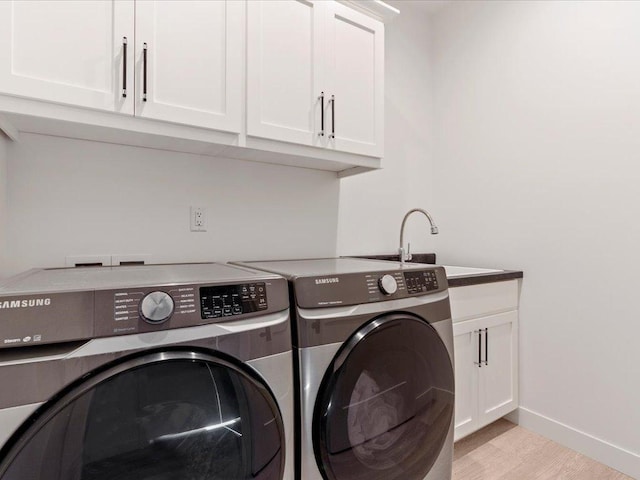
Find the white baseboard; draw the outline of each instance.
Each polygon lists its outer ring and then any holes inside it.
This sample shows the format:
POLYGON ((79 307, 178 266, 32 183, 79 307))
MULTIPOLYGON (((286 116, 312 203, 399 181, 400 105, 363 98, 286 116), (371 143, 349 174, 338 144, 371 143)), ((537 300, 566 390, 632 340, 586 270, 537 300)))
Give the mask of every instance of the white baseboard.
POLYGON ((636 479, 640 479, 640 455, 595 437, 591 435, 523 407, 521 407, 504 418, 576 451, 636 479))

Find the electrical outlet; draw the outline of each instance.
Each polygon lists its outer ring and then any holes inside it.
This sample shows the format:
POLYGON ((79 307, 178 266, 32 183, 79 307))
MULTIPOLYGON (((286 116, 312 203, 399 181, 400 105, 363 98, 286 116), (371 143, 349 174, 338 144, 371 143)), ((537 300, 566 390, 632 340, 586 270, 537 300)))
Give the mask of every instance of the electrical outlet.
POLYGON ((190 230, 193 232, 206 232, 206 212, 205 208, 201 207, 190 207, 190 230))

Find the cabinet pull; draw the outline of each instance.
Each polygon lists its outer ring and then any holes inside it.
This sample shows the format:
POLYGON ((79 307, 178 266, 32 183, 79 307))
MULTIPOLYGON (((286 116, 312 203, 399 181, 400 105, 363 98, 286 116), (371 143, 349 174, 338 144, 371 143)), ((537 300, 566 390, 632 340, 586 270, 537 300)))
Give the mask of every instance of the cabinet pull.
MULTIPOLYGON (((478 335, 478 361, 473 364, 477 365, 480 369, 482 365, 481 350, 482 345, 481 338, 482 330, 481 329, 477 331, 478 335)), ((476 331, 473 332, 476 333, 476 331)))
POLYGON ((147 43, 143 43, 143 84, 142 101, 145 102, 147 101, 147 49, 148 51, 147 43))
POLYGON ((484 329, 485 333, 485 366, 488 366, 488 328, 486 328, 484 329))
POLYGON ((323 137, 325 133, 324 130, 324 92, 321 92, 321 94, 319 97, 320 102, 321 106, 321 127, 320 131, 318 135, 321 137, 323 137))
POLYGON ((123 54, 123 67, 122 90, 122 97, 125 98, 127 97, 127 47, 128 41, 126 36, 122 38, 123 54))
POLYGON ((334 139, 335 137, 335 97, 333 94, 330 101, 331 105, 331 111, 332 129, 331 133, 329 137, 329 138, 334 139))

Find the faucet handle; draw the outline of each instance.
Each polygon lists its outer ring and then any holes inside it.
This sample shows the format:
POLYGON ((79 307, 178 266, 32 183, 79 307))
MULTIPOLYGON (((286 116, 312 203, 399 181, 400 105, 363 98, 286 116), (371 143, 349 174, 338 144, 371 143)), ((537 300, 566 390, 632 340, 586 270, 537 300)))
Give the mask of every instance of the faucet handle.
POLYGON ((411 261, 412 259, 412 257, 410 247, 410 241, 408 244, 406 258, 407 261, 411 261))

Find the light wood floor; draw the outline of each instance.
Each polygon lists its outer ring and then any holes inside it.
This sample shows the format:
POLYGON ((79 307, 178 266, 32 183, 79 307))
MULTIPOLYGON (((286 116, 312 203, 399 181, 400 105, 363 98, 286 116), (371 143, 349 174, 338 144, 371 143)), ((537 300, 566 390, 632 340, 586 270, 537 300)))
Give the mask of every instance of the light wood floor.
POLYGON ((627 476, 550 440, 504 420, 500 420, 457 442, 454 449, 453 480, 634 480, 627 476))

